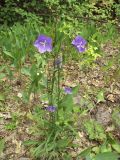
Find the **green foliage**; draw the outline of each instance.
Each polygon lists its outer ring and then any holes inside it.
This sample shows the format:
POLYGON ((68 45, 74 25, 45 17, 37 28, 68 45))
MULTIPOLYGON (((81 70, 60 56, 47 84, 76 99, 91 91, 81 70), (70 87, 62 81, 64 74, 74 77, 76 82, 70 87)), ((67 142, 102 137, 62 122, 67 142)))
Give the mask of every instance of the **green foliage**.
POLYGON ((20 68, 21 66, 25 61, 26 57, 33 54, 32 50, 32 44, 35 38, 36 34, 40 32, 38 27, 37 26, 42 24, 35 19, 35 21, 29 21, 29 23, 26 23, 24 26, 18 23, 17 23, 12 27, 8 29, 8 27, 5 31, 4 28, 1 32, 0 37, 0 44, 2 47, 5 58, 6 56, 10 58, 13 62, 16 67, 20 68), (35 28, 37 27, 37 29, 35 28), (7 40, 7 44, 6 42, 7 40))
POLYGON ((11 119, 12 118, 10 123, 9 121, 9 123, 5 125, 5 129, 8 130, 15 130, 17 127, 19 123, 18 116, 17 114, 12 114, 12 115, 11 119))
POLYGON ((118 152, 119 153, 118 149, 120 146, 117 141, 116 141, 110 136, 108 136, 106 141, 101 144, 100 146, 96 146, 90 147, 82 151, 78 156, 77 160, 79 160, 81 158, 85 158, 87 160, 87 159, 92 160, 109 160, 107 159, 116 160, 114 159, 118 160, 117 159, 119 156, 118 152), (112 150, 113 145, 114 146, 116 146, 115 149, 116 150, 112 150), (117 151, 116 149, 117 147, 117 151))
MULTIPOLYGON (((52 159, 50 160, 62 159, 71 160, 73 156, 68 153, 68 148, 72 148, 77 147, 72 143, 76 137, 78 129, 76 125, 79 116, 84 116, 95 107, 95 103, 91 100, 91 96, 86 93, 81 97, 79 106, 74 105, 74 96, 76 96, 79 91, 79 86, 73 87, 72 90, 72 94, 65 94, 63 85, 65 80, 64 77, 64 64, 70 61, 75 60, 81 69, 95 67, 98 59, 104 56, 100 49, 103 44, 109 40, 113 40, 116 36, 116 29, 113 23, 109 22, 103 25, 99 21, 103 20, 107 21, 111 19, 115 19, 118 14, 118 5, 111 0, 110 2, 102 0, 102 3, 96 0, 92 2, 88 1, 67 0, 61 3, 61 0, 45 0, 40 3, 35 0, 31 2, 15 0, 4 0, 5 4, 2 9, 2 18, 1 22, 14 24, 12 23, 19 21, 10 27, 4 26, 1 27, 0 36, 0 41, 1 57, 7 62, 5 67, 3 66, 0 67, 0 82, 7 76, 12 81, 15 70, 19 71, 20 75, 23 74, 27 78, 28 82, 25 87, 27 88, 23 92, 21 100, 24 100, 24 102, 29 103, 29 99, 32 94, 34 94, 34 101, 36 96, 40 102, 40 106, 34 106, 27 115, 28 120, 33 124, 29 129, 30 134, 32 134, 34 138, 24 143, 30 150, 34 158, 39 159, 52 159), (52 53, 46 54, 39 54, 33 45, 36 38, 39 34, 44 34, 50 36, 53 40, 53 49, 52 53), (86 51, 82 53, 78 53, 72 45, 71 42, 76 35, 80 35, 85 38, 87 42, 86 51), (56 112, 49 112, 45 107, 51 105, 56 105, 56 112), (59 57, 63 59, 61 66, 55 66, 55 61, 59 57), (115 14, 116 12, 115 18, 111 14, 112 10, 116 4, 115 14), (42 15, 39 17, 36 15, 42 15), (9 10, 10 12, 6 15, 9 10), (58 13, 57 16, 54 14, 58 13), (96 20, 97 24, 94 20, 96 20)), ((120 145, 112 136, 108 136, 101 125, 94 120, 84 121, 84 129, 90 140, 98 141, 101 145, 98 145, 88 148, 79 154, 78 158, 86 158, 86 160, 98 160, 104 158, 112 160, 118 156, 111 151, 115 151, 120 153, 120 145)), ((10 123, 5 125, 5 130, 15 130, 19 124, 19 116, 13 114, 10 123)), ((96 98, 97 99, 97 103, 105 101, 103 91, 99 91, 96 98)), ((113 120, 118 124, 119 115, 119 111, 113 111, 113 120)), ((5 102, 5 95, 0 93, 0 102, 5 102)), ((104 66, 108 69, 115 63, 113 61, 104 66)), ((2 149, 4 144, 2 140, 2 149)))
POLYGON ((112 160, 118 160, 119 156, 118 154, 110 152, 104 152, 106 153, 101 153, 95 156, 94 160, 109 160, 107 159, 112 160))
MULTIPOLYGON (((25 145, 29 146, 31 149, 30 149, 33 156, 37 158, 50 158, 51 156, 51 159, 63 159, 63 157, 66 157, 66 154, 65 154, 67 147, 73 147, 73 143, 72 142, 74 139, 74 135, 78 134, 77 133, 76 130, 73 125, 74 125, 74 116, 72 119, 72 115, 74 115, 74 112, 73 107, 75 107, 73 101, 73 96, 76 95, 77 91, 78 91, 78 87, 75 87, 73 90, 73 95, 65 95, 63 92, 61 98, 57 107, 57 111, 56 112, 51 114, 52 113, 47 112, 45 108, 41 106, 37 107, 36 108, 33 113, 34 114, 28 114, 28 118, 32 120, 35 124, 35 125, 31 127, 30 132, 31 133, 35 136, 39 136, 41 140, 39 141, 29 141, 25 142, 25 145), (62 151, 62 155, 61 153, 62 151)), ((54 103, 56 102, 57 104, 57 98, 56 101, 54 99, 54 103)))
POLYGON ((104 96, 104 92, 102 91, 100 91, 97 96, 97 103, 102 102, 104 102, 105 101, 104 96))
POLYGON ((88 156, 89 156, 91 152, 91 148, 91 147, 84 150, 78 155, 77 160, 81 158, 86 158, 86 160, 88 156))
POLYGON ((113 121, 116 127, 120 128, 119 119, 120 121, 120 111, 119 107, 115 109, 114 110, 112 116, 113 121))
POLYGON ((39 135, 42 139, 39 141, 30 140, 25 142, 24 144, 27 146, 29 146, 31 148, 31 152, 34 157, 38 158, 48 158, 48 160, 51 156, 51 159, 59 159, 61 156, 61 158, 65 155, 66 149, 69 145, 69 147, 72 146, 72 138, 73 140, 72 134, 72 130, 70 131, 66 128, 68 128, 66 124, 66 127, 63 123, 58 125, 54 124, 50 119, 48 120, 46 119, 50 118, 50 115, 46 115, 45 111, 38 108, 37 107, 34 114, 29 114, 28 117, 35 122, 36 122, 36 125, 32 127, 31 126, 30 132, 37 136, 39 135), (48 116, 47 117, 49 118, 45 119, 44 117, 48 116), (60 153, 62 152, 63 154, 61 155, 60 153))
POLYGON ((69 19, 71 17, 73 17, 72 19, 74 20, 74 17, 84 19, 82 20, 90 19, 101 20, 117 19, 118 16, 119 18, 119 2, 112 0, 106 0, 108 1, 102 0, 103 1, 96 0, 92 1, 92 2, 88 0, 85 1, 81 0, 82 1, 74 0, 67 0, 61 3, 61 1, 59 0, 45 0, 41 2, 37 1, 38 0, 33 0, 29 2, 27 0, 23 1, 16 0, 18 1, 12 0, 2 0, 0 3, 1 7, 0 22, 3 23, 12 24, 10 23, 21 21, 21 22, 25 19, 27 15, 24 13, 32 13, 37 15, 41 15, 44 18, 49 16, 50 14, 51 16, 51 17, 57 13, 61 17, 69 19))
POLYGON ((0 101, 4 101, 5 99, 5 98, 4 94, 0 94, 0 101))
POLYGON ((94 63, 97 58, 102 56, 98 53, 97 52, 98 48, 91 45, 88 45, 88 48, 84 54, 83 52, 83 56, 81 53, 80 58, 80 66, 85 67, 83 68, 93 66, 96 64, 94 63))
POLYGON ((102 126, 95 121, 93 120, 89 120, 91 121, 86 121, 84 124, 85 129, 90 139, 93 139, 103 141, 106 139, 106 135, 104 130, 102 126))
POLYGON ((1 139, 0 137, 0 155, 2 153, 5 147, 5 143, 4 139, 1 139))
POLYGON ((109 134, 108 137, 108 142, 107 142, 111 147, 112 149, 118 153, 120 153, 120 143, 115 139, 113 135, 109 134))
POLYGON ((2 73, 0 75, 0 81, 2 81, 2 79, 6 77, 6 74, 2 73))

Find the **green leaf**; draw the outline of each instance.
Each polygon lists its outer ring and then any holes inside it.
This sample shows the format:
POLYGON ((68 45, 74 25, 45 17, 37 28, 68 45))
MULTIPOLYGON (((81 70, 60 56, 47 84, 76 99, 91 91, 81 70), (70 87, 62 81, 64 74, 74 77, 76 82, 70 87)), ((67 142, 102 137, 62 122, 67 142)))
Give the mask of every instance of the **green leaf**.
POLYGON ((23 144, 26 146, 34 145, 33 146, 40 144, 39 143, 38 141, 30 140, 26 140, 28 141, 24 141, 23 144))
POLYGON ((120 143, 115 140, 117 139, 114 139, 114 138, 110 133, 107 138, 108 138, 108 141, 111 145, 113 149, 119 153, 120 153, 120 143))
POLYGON ((4 101, 5 100, 5 96, 2 94, 0 94, 0 101, 4 101))
POLYGON ((78 156, 78 160, 81 158, 84 158, 89 155, 91 151, 91 147, 89 148, 88 148, 81 152, 78 156))
POLYGON ((0 155, 2 153, 5 147, 5 143, 4 139, 0 139, 0 155))
POLYGON ((79 89, 79 85, 77 86, 72 88, 72 95, 75 96, 78 94, 79 89))
POLYGON ((47 144, 46 151, 47 152, 49 152, 55 149, 55 145, 56 145, 54 142, 52 143, 47 144))
POLYGON ((2 65, 1 67, 0 65, 0 72, 2 72, 5 68, 6 67, 2 65))
POLYGON ((7 124, 6 123, 5 128, 7 130, 15 130, 17 126, 15 122, 12 122, 7 124))
POLYGON ((6 77, 6 74, 2 73, 0 73, 0 80, 1 80, 6 77))
POLYGON ((110 145, 106 143, 104 143, 104 144, 100 146, 100 152, 111 152, 112 150, 111 145, 110 145))
POLYGON ((65 152, 64 158, 63 156, 64 160, 72 160, 72 156, 67 153, 67 155, 65 152))
POLYGON ((84 122, 84 126, 87 133, 88 134, 90 139, 102 140, 102 141, 106 139, 106 135, 103 127, 101 126, 103 125, 101 125, 94 120, 90 119, 92 120, 86 121, 84 122))
POLYGON ((97 96, 97 103, 102 102, 104 102, 105 101, 104 96, 104 95, 103 91, 100 91, 97 96))
POLYGON ((69 142, 69 140, 67 139, 61 139, 57 141, 57 146, 59 149, 64 148, 66 148, 68 146, 69 142))
POLYGON ((70 111, 72 111, 74 105, 73 100, 73 99, 72 95, 66 95, 62 100, 61 104, 60 105, 60 106, 65 108, 65 110, 70 111))
POLYGON ((120 153, 120 144, 116 142, 117 143, 112 144, 113 149, 119 153, 120 153))
POLYGON ((30 76, 31 74, 30 73, 30 69, 26 67, 24 67, 24 69, 23 67, 21 71, 22 73, 23 74, 27 76, 30 76))
POLYGON ((4 53, 8 56, 14 59, 14 57, 11 52, 7 51, 4 47, 4 53))
POLYGON ((119 156, 120 157, 117 153, 111 152, 103 152, 105 153, 101 153, 95 156, 95 160, 118 160, 119 156))

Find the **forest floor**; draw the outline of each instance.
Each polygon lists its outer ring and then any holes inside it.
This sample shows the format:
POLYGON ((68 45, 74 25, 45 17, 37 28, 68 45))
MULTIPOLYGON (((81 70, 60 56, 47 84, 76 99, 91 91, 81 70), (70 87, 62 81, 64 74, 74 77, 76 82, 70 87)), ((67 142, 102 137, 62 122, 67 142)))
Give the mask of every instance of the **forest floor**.
MULTIPOLYGON (((104 53, 104 58, 100 57, 96 62, 96 67, 85 70, 84 71, 79 69, 78 65, 73 63, 73 65, 69 64, 64 67, 64 70, 69 74, 64 85, 73 87, 77 84, 80 84, 80 90, 78 96, 74 99, 76 104, 84 107, 88 107, 88 112, 81 118, 86 119, 90 119, 88 118, 94 119, 104 127, 106 133, 108 132, 112 132, 115 138, 120 142, 120 124, 116 124, 116 122, 113 118, 113 111, 120 109, 120 65, 118 61, 118 57, 120 57, 120 41, 114 46, 110 41, 102 46, 102 49, 104 53), (98 93, 98 91, 102 91, 101 94, 103 94, 97 100, 96 96, 98 93), (81 100, 85 100, 87 103, 83 105, 81 100), (101 97, 101 102, 98 101, 101 97)), ((32 95, 31 96, 29 104, 24 103, 21 99, 21 94, 25 87, 28 80, 26 76, 22 75, 22 80, 20 84, 17 80, 17 78, 11 81, 6 78, 3 78, 0 84, 0 139, 4 139, 5 143, 5 147, 3 152, 1 153, 0 158, 2 160, 32 160, 27 149, 22 144, 23 141, 28 140, 32 137, 32 133, 29 129, 30 125, 34 125, 30 120, 29 116, 32 111, 32 107, 35 105, 39 105, 40 102, 39 99, 34 101, 32 95)), ((75 157, 77 152, 82 150, 97 143, 96 141, 89 140, 88 136, 83 130, 79 129, 79 138, 74 142, 79 144, 78 150, 74 151, 71 150, 71 154, 75 157)), ((80 116, 77 126, 81 128, 82 121, 80 116)), ((5 62, 1 60, 0 65, 4 64, 5 62)), ((117 118, 120 119, 120 111, 117 118)), ((19 75, 15 74, 14 76, 16 77, 19 75)))

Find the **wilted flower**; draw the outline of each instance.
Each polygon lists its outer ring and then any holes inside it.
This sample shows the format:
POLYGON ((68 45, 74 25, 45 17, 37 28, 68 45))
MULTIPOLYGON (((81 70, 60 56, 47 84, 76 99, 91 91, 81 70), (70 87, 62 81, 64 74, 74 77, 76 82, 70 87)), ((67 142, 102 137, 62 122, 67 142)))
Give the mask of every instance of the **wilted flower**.
POLYGON ((72 43, 76 48, 79 52, 84 52, 85 50, 85 46, 87 43, 87 41, 85 39, 78 35, 79 36, 75 36, 77 37, 72 41, 72 43))
POLYGON ((65 93, 68 94, 72 94, 72 89, 69 87, 65 87, 64 90, 65 93))
POLYGON ((61 67, 62 65, 62 57, 58 57, 55 61, 55 65, 58 67, 61 67))
POLYGON ((47 110, 50 112, 55 112, 56 108, 55 106, 50 106, 46 107, 46 111, 47 110))
POLYGON ((37 39, 34 43, 34 45, 38 50, 40 53, 45 53, 47 50, 47 52, 51 52, 52 50, 52 39, 51 38, 44 35, 39 35, 37 39))

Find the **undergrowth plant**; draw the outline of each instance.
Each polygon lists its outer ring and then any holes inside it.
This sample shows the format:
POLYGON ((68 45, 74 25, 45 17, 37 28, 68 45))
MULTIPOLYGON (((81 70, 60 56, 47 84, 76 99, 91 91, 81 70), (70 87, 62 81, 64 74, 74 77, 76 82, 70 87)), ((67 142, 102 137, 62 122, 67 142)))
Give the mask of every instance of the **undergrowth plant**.
MULTIPOLYGON (((69 22, 58 19, 55 26, 50 21, 49 25, 44 26, 40 19, 33 17, 29 17, 24 25, 18 23, 6 30, 2 29, 0 36, 0 42, 2 50, 2 56, 6 61, 9 60, 10 66, 7 70, 11 78, 13 75, 13 70, 18 70, 20 79, 23 74, 29 77, 29 82, 26 90, 26 94, 22 95, 23 100, 27 102, 29 101, 31 94, 34 94, 34 101, 39 98, 40 104, 39 106, 32 106, 31 113, 30 111, 27 115, 34 125, 30 127, 29 131, 34 138, 23 143, 28 146, 33 157, 37 159, 49 159, 53 160, 60 159, 72 159, 69 149, 73 149, 77 146, 73 142, 77 134, 78 127, 76 124, 78 114, 86 114, 94 105, 84 97, 80 99, 84 101, 79 108, 74 102, 74 98, 77 94, 80 86, 71 87, 70 85, 64 85, 66 80, 64 74, 64 65, 67 64, 68 60, 73 60, 79 63, 79 67, 86 68, 94 67, 96 64, 96 59, 104 55, 100 51, 100 44, 105 42, 114 35, 115 28, 108 24, 105 29, 110 31, 109 36, 106 32, 102 35, 94 23, 87 25, 77 20, 72 25, 71 18, 69 22), (34 39, 38 36, 37 40, 34 39)), ((101 160, 100 158, 105 155, 95 155, 99 153, 103 153, 104 147, 108 153, 107 157, 111 156, 112 147, 115 151, 120 152, 119 148, 119 144, 116 143, 110 135, 106 136, 104 129, 96 122, 92 120, 84 123, 84 127, 90 140, 95 140, 100 142, 100 148, 94 147, 89 148, 77 156, 79 158, 85 158, 91 160, 101 160), (102 146, 103 141, 105 141, 105 145, 102 146)), ((16 129, 18 122, 16 118, 18 118, 13 116, 12 122, 6 125, 6 129, 11 130, 16 129)), ((103 92, 98 93, 98 102, 104 102, 103 92)), ((118 157, 115 153, 112 157, 118 157)))
MULTIPOLYGON (((0 38, 0 44, 2 47, 2 55, 4 58, 4 60, 8 60, 8 58, 12 68, 13 67, 18 72, 20 80, 21 78, 21 70, 23 67, 27 59, 28 61, 30 56, 32 57, 34 53, 33 51, 32 44, 34 37, 36 33, 39 33, 40 29, 38 31, 37 25, 41 25, 41 29, 42 29, 42 25, 40 19, 39 20, 39 24, 38 21, 36 18, 37 17, 30 17, 29 22, 28 24, 27 22, 23 25, 22 25, 19 23, 17 23, 13 26, 9 28, 3 28, 1 29, 0 38)), ((27 18, 26 22, 28 20, 27 18)))
MULTIPOLYGON (((30 140, 24 143, 24 144, 29 146, 34 157, 39 158, 46 159, 61 159, 70 158, 71 156, 67 151, 67 147, 74 147, 73 140, 77 133, 77 127, 74 125, 75 121, 75 114, 80 111, 75 104, 73 99, 76 95, 79 89, 78 85, 72 89, 69 85, 67 86, 63 86, 65 80, 63 72, 63 66, 65 63, 65 56, 69 56, 68 55, 67 51, 71 52, 71 49, 75 50, 72 45, 76 48, 77 54, 81 54, 84 52, 86 57, 88 57, 90 50, 90 46, 86 47, 87 41, 82 37, 78 35, 75 37, 71 43, 71 47, 69 50, 63 43, 65 40, 65 36, 63 32, 55 29, 55 35, 51 35, 53 38, 47 36, 42 33, 38 36, 37 40, 34 42, 34 46, 37 48, 40 53, 35 55, 36 60, 36 64, 33 64, 31 72, 32 80, 30 91, 35 93, 38 92, 40 95, 41 100, 45 98, 46 100, 46 105, 42 105, 34 109, 34 114, 30 113, 28 117, 35 122, 35 126, 31 128, 31 133, 40 138, 34 140, 30 140), (67 53, 67 55, 63 54, 67 53)), ((97 57, 96 55, 92 61, 94 61, 97 57)), ((94 56, 94 52, 90 52, 93 54, 90 54, 94 56)), ((69 40, 70 42, 70 37, 69 40)), ((89 62, 89 57, 88 59, 89 62)))

